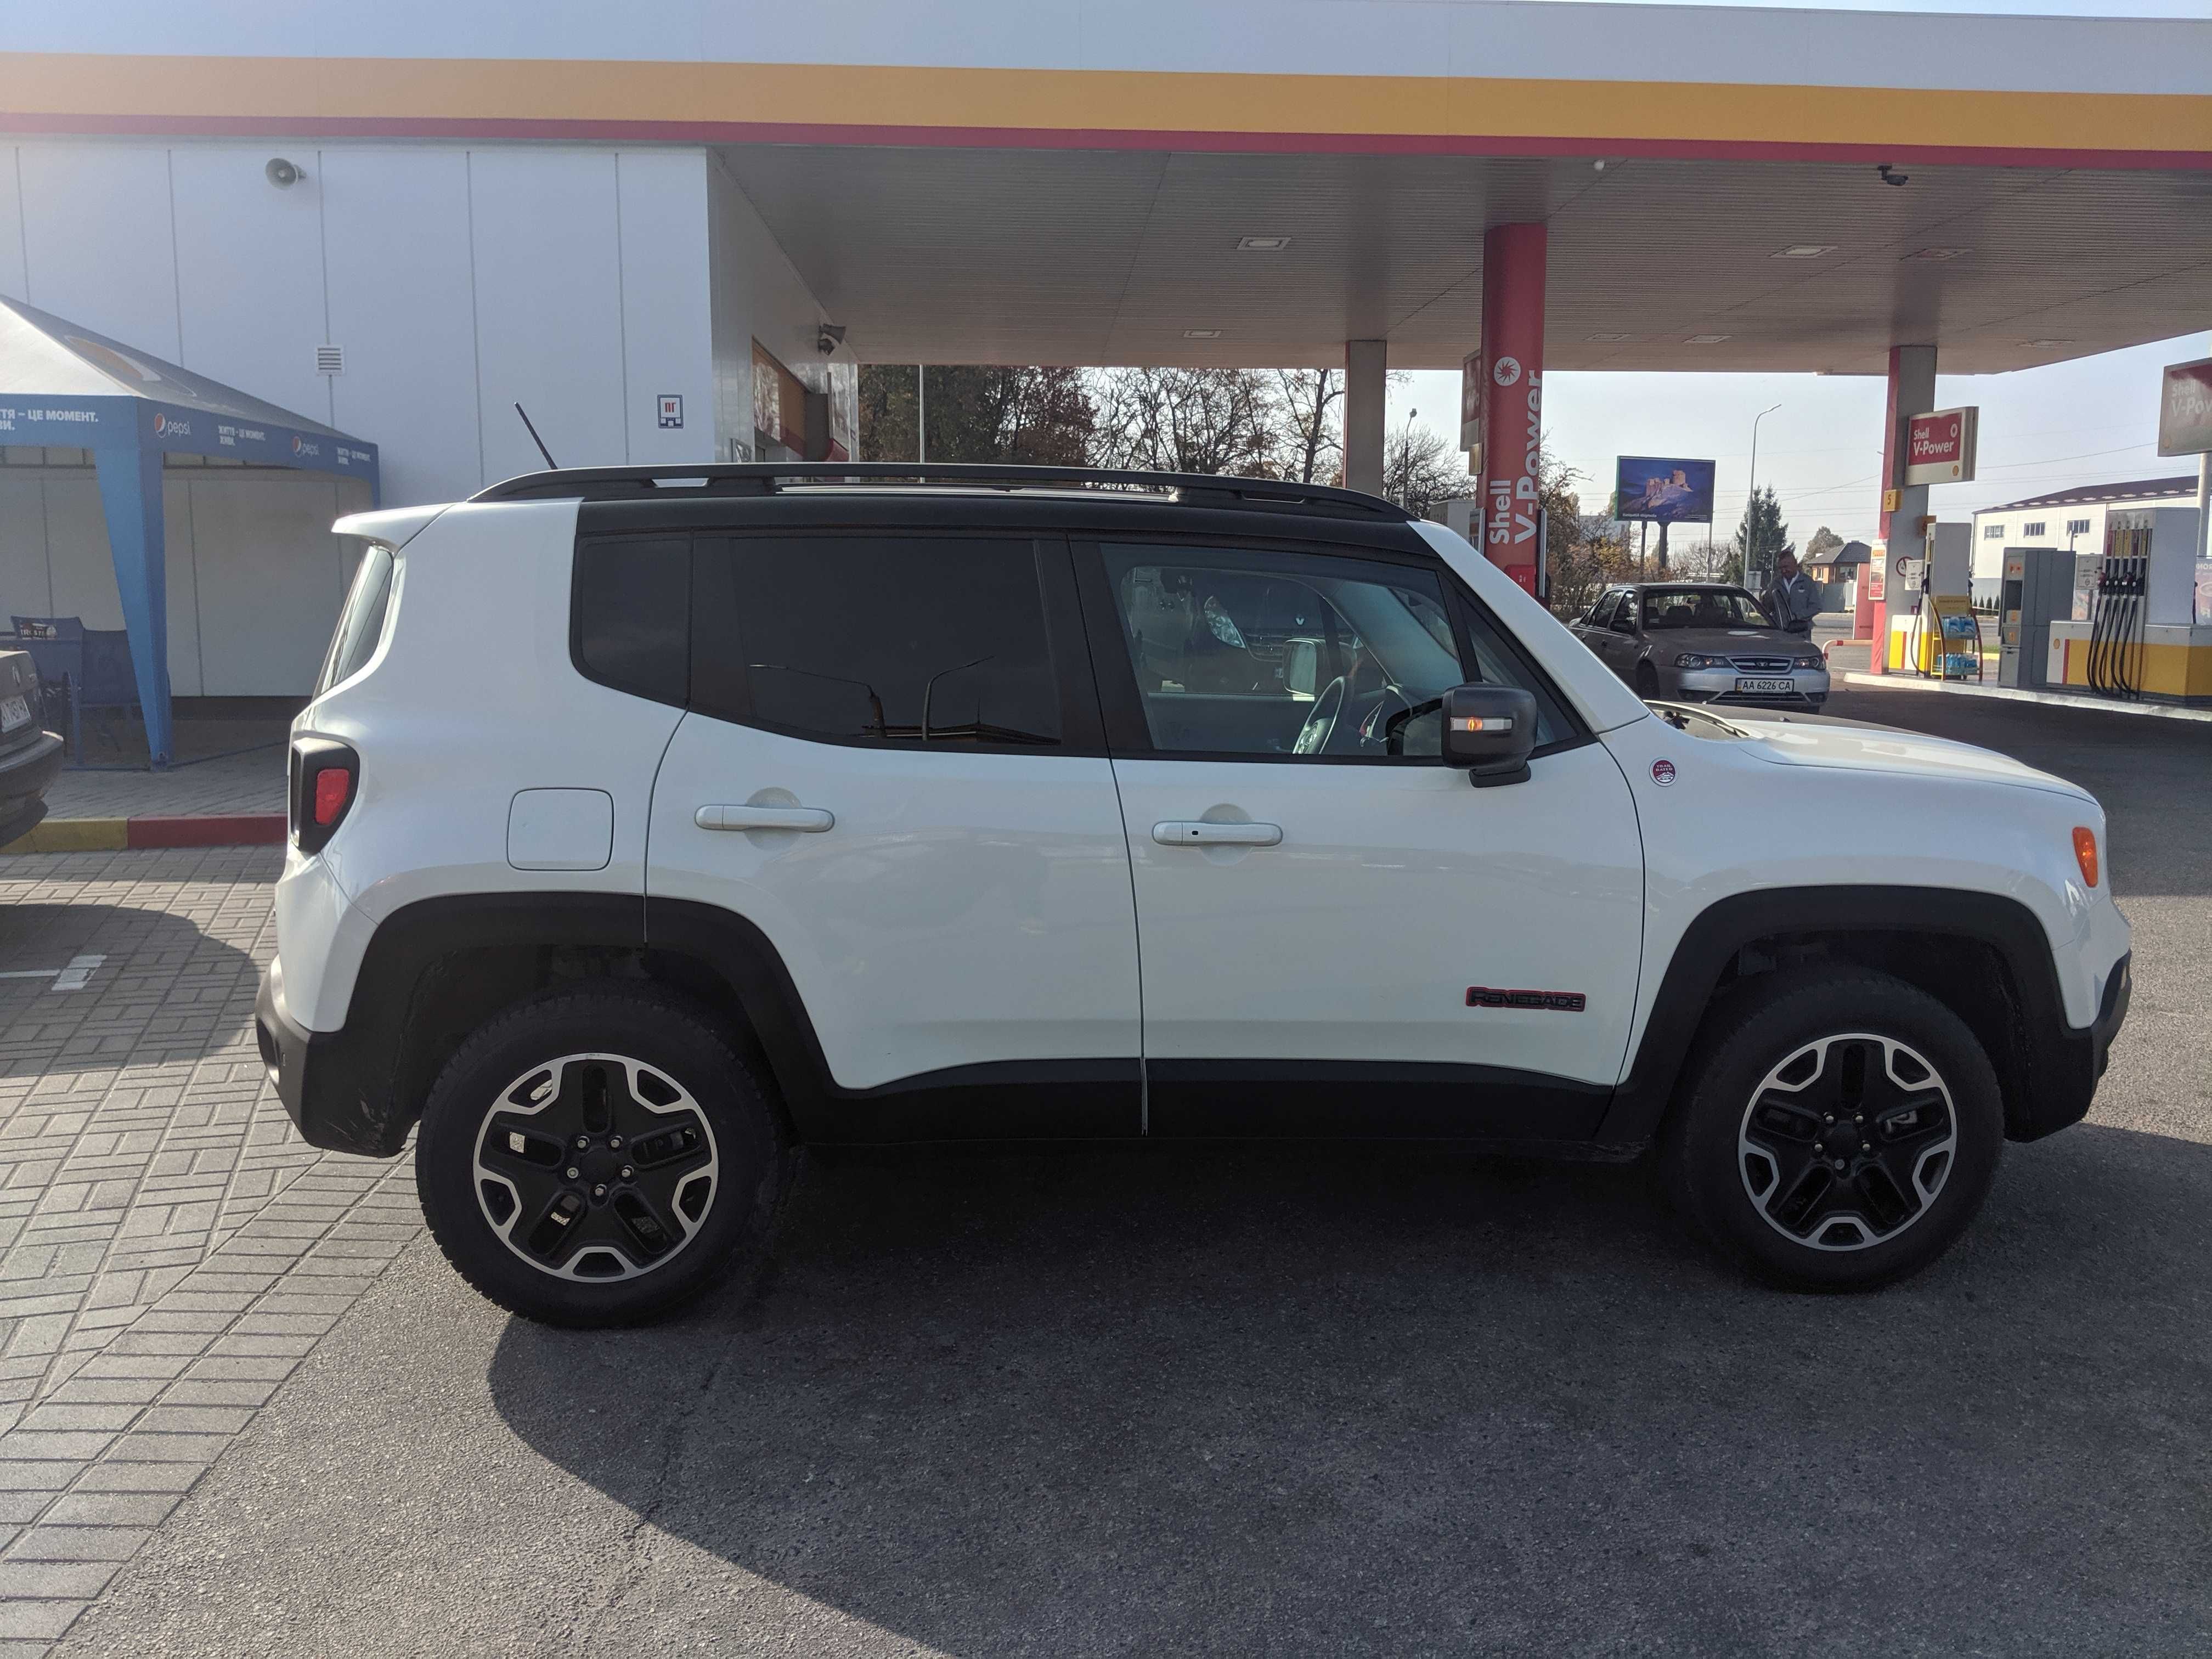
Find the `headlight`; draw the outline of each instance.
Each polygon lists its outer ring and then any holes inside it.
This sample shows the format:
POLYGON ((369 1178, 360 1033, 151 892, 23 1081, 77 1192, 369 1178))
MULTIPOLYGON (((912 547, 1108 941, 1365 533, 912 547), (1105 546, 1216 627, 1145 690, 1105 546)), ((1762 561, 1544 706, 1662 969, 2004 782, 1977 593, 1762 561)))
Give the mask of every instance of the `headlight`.
POLYGON ((1801 668, 1820 670, 1825 669, 1827 665, 1825 658, 1818 653, 1799 656, 1795 660, 1795 666, 1801 668))
POLYGON ((1705 654, 1686 653, 1678 654, 1674 659, 1672 665, 1677 669, 1705 669, 1723 667, 1728 665, 1724 659, 1705 654))

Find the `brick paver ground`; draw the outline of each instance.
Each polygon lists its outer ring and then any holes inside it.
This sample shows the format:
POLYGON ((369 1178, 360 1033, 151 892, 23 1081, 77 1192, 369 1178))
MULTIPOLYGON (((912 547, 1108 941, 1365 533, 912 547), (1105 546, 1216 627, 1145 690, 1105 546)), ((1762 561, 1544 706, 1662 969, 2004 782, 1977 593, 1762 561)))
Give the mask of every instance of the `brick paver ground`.
POLYGON ((59 1636, 420 1226, 408 1166, 324 1154, 298 1140, 265 1079, 251 1034, 256 974, 275 948, 271 893, 281 848, 0 856, 0 976, 79 965, 83 988, 63 990, 53 977, 0 977, 0 1656, 36 1653, 59 1636))
POLYGON ((183 765, 159 774, 139 770, 62 770, 46 794, 50 817, 64 819, 144 816, 190 816, 280 813, 285 810, 286 752, 280 729, 270 745, 247 752, 183 765))

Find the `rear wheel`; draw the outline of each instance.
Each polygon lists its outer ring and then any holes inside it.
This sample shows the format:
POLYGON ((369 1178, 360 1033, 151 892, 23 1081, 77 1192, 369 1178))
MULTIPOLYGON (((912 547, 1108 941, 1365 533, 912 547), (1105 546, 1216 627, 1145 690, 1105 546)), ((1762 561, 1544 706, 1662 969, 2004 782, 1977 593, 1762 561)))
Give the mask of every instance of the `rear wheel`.
POLYGON ((1657 699, 1661 693, 1657 673, 1649 662, 1638 663, 1635 672, 1635 688, 1638 696, 1647 701, 1657 699))
POLYGON ((501 1015, 471 1038, 445 1066, 427 1103, 416 1151, 418 1188, 430 1228, 453 1266, 479 1291, 511 1311, 554 1325, 594 1326, 635 1323, 669 1311, 728 1272, 736 1255, 762 1242, 781 1183, 783 1150, 763 1088, 721 1036, 689 1005, 646 988, 610 984, 543 998, 501 1015))
POLYGON ((1756 1273, 1796 1289, 1871 1289, 1919 1271, 1948 1249, 1978 1211, 1993 1180, 2003 1140, 2002 1102, 1988 1058, 1964 1022, 1923 991, 1884 975, 1845 970, 1779 974, 1753 981, 1717 1009, 1692 1058, 1686 1086, 1662 1137, 1662 1169, 1673 1199, 1698 1231, 1756 1273))

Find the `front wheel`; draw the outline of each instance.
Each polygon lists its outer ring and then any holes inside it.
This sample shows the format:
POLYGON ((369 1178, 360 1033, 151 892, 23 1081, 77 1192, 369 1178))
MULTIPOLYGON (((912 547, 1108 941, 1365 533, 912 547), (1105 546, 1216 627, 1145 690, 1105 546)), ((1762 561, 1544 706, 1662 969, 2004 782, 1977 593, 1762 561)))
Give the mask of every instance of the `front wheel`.
POLYGON ((1673 1200, 1698 1231, 1758 1275, 1805 1291, 1870 1289, 1917 1273, 1948 1249, 1979 1209, 1993 1181, 2004 1139, 2001 1097, 1989 1059, 1966 1024, 1928 994, 1886 975, 1846 969, 1790 971, 1750 982, 1716 1011, 1696 1049, 1662 1143, 1662 1168, 1673 1200))
POLYGON ((549 1324, 583 1327, 623 1325, 653 1318, 700 1293, 763 1238, 784 1167, 781 1136, 760 1083, 718 1031, 688 1005, 647 988, 610 984, 547 996, 499 1016, 465 1043, 442 1071, 426 1104, 416 1146, 417 1187, 429 1227, 452 1265, 480 1292, 509 1310, 549 1324))

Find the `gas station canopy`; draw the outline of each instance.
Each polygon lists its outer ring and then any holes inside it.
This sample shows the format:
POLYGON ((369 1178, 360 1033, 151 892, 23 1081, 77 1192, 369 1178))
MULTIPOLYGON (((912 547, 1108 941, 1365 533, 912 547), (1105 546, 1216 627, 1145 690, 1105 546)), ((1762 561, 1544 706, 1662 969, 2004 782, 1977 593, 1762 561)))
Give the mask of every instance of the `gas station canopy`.
POLYGON ((1884 371, 1891 346, 1936 346, 1947 372, 2011 370, 2175 335, 2212 321, 2212 21, 1475 0, 869 0, 823 9, 670 0, 551 12, 523 0, 379 10, 185 8, 123 0, 100 26, 54 8, 18 21, 0 58, 0 128, 25 133, 677 143, 713 147, 858 354, 870 361, 1249 365, 1339 364, 1346 340, 1387 340, 1393 366, 1455 368, 1480 337, 1485 228, 1542 222, 1550 234, 1542 355, 1549 368, 1884 371))

